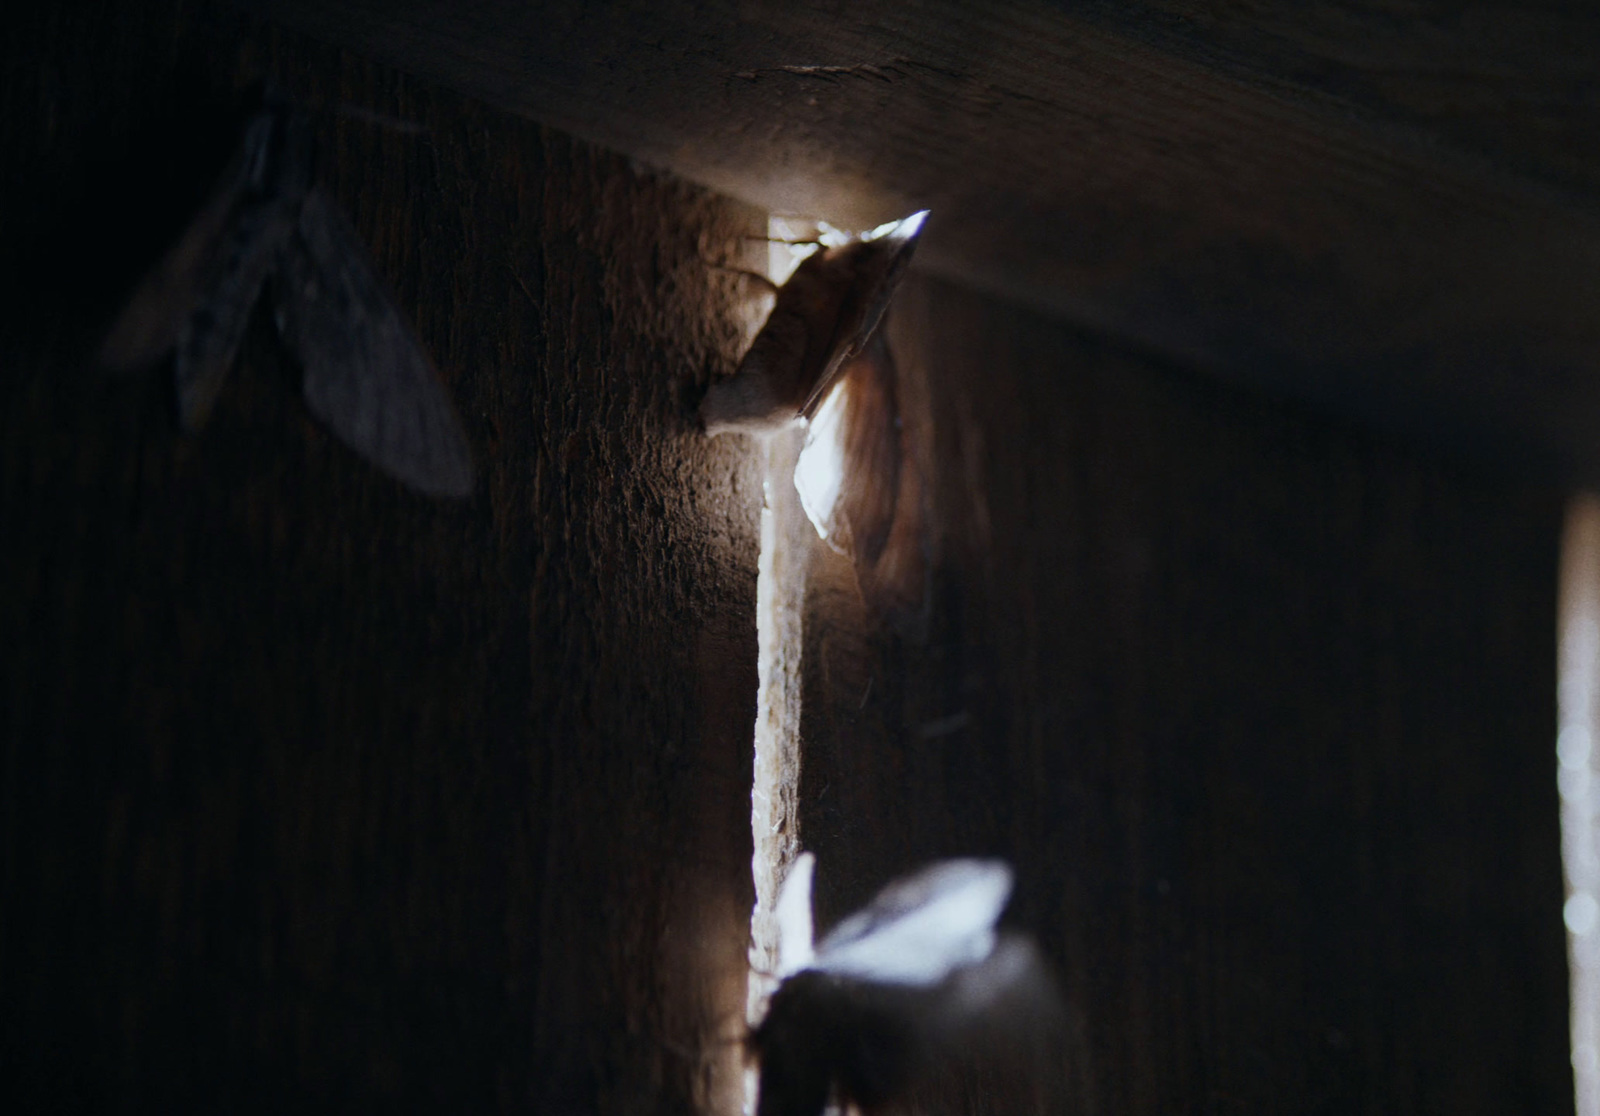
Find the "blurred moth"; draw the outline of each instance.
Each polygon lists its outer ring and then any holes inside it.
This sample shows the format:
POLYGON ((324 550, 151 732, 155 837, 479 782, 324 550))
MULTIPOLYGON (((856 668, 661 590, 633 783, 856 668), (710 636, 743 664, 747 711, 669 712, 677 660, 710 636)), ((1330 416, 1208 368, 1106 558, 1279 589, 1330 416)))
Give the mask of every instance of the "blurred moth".
POLYGON ((819 1116, 831 1105, 868 1114, 905 1108, 948 1110, 974 1094, 1001 1101, 988 1111, 1045 1111, 1053 1107, 1052 1070, 1059 1065, 1059 1003, 1049 973, 1028 938, 998 934, 994 926, 1012 890, 1012 871, 1002 861, 961 859, 938 862, 885 888, 868 906, 843 920, 812 950, 810 889, 814 863, 809 852, 796 861, 778 899, 780 984, 748 1045, 760 1064, 758 1116, 819 1116))
POLYGON ((287 105, 271 100, 246 123, 239 149, 208 200, 171 249, 141 281, 107 335, 100 352, 100 363, 111 371, 140 372, 172 357, 180 421, 190 432, 201 428, 233 363, 254 306, 264 287, 271 289, 279 335, 303 368, 302 390, 309 410, 358 454, 416 490, 434 496, 465 498, 474 486, 471 455, 459 417, 432 364, 376 276, 362 240, 332 198, 313 182, 313 141, 308 118, 287 105))
POLYGON ((809 429, 795 478, 806 513, 824 541, 853 561, 864 599, 897 619, 915 621, 924 596, 925 555, 922 479, 902 421, 895 363, 882 327, 891 297, 912 256, 927 214, 925 210, 855 238, 821 248, 803 261, 777 292, 773 309, 733 376, 709 389, 700 409, 708 434, 771 432, 803 420, 809 429))

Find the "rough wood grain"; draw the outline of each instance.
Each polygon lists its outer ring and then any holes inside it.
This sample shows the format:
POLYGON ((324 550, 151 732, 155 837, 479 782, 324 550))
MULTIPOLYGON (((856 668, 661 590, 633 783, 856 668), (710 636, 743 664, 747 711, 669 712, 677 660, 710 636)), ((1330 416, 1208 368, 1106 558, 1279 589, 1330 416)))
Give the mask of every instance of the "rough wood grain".
POLYGON ((1020 866, 1014 921, 1037 932, 1059 966, 1072 1024, 1063 1052, 1072 1113, 1267 1112, 1492 1113, 1571 1110, 1559 837, 1554 779, 1554 582, 1560 515, 1559 495, 1448 466, 1150 364, 1017 309, 915 275, 899 296, 892 325, 903 371, 923 378, 942 585, 928 645, 905 645, 871 623, 841 558, 816 548, 807 614, 801 842, 816 852, 819 932, 905 868, 942 854, 1001 854, 1020 866))
POLYGON ((1096 0, 1088 6, 1097 17, 1166 50, 1191 57, 1246 79, 1319 94, 1345 105, 1366 119, 1437 135, 1459 149, 1592 201, 1600 184, 1600 108, 1594 85, 1600 70, 1600 11, 1560 0, 1508 1, 1448 0, 1419 4, 1404 0, 1324 0, 1313 5, 1286 0, 1252 0, 1235 4, 1197 3, 1192 0, 1096 0))
POLYGON ((0 223, 9 296, 0 315, 0 747, 4 861, 0 876, 0 1033, 8 1099, 54 1111, 408 1108, 607 1113, 686 1112, 736 1089, 750 887, 749 768, 756 679, 754 614, 760 472, 737 443, 708 443, 693 427, 695 385, 731 368, 746 339, 740 284, 707 266, 763 227, 760 214, 557 134, 335 52, 191 6, 82 2, 9 14, 0 85, 0 223), (182 224, 236 138, 225 119, 240 87, 265 75, 318 111, 323 172, 436 361, 465 419, 481 483, 466 505, 420 499, 361 460, 308 416, 271 323, 260 313, 208 426, 192 438, 175 429, 169 376, 107 381, 87 365, 115 302, 182 224))
POLYGON ((1550 6, 1473 5, 1103 2, 1066 6, 1038 2, 810 5, 760 2, 579 4, 481 1, 252 0, 275 15, 761 205, 863 228, 926 206, 934 210, 918 264, 1242 383, 1257 384, 1407 437, 1507 464, 1553 466, 1600 479, 1600 328, 1592 308, 1600 302, 1600 159, 1593 142, 1596 17, 1550 6))

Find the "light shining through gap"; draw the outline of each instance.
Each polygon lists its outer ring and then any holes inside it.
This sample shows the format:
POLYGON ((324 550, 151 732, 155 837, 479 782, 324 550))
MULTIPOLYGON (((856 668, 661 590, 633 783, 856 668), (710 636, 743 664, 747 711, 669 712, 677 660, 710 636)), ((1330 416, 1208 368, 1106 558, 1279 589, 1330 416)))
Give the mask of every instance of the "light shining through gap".
POLYGON ((810 421, 806 439, 795 470, 794 483, 807 516, 821 538, 827 540, 844 480, 843 418, 847 396, 846 382, 842 379, 829 393, 810 421))
POLYGON ((1569 507, 1562 555, 1559 636, 1557 779, 1560 801, 1563 856, 1567 887, 1563 916, 1568 933, 1571 992, 1571 1039, 1577 1116, 1600 1116, 1600 900, 1600 834, 1597 830, 1593 742, 1600 699, 1600 499, 1588 495, 1577 497, 1569 507))

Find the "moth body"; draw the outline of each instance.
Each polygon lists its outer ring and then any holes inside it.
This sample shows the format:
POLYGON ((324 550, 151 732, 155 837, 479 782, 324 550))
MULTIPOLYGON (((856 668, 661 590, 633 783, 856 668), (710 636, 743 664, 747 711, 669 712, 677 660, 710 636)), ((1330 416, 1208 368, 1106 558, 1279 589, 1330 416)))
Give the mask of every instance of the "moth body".
POLYGON ((870 236, 820 249, 804 260, 778 291, 773 309, 733 376, 711 388, 701 406, 701 416, 708 434, 775 431, 813 413, 847 361, 864 348, 878 326, 895 287, 913 253, 926 213, 917 213, 870 236))
POLYGON ((1031 942, 1019 935, 998 935, 993 926, 1011 891, 1011 870, 999 861, 960 860, 940 862, 888 886, 865 908, 845 919, 812 951, 808 941, 790 941, 791 936, 808 934, 811 863, 803 857, 791 872, 779 901, 780 955, 787 972, 748 1044, 761 1066, 757 1116, 821 1116, 830 1103, 868 1115, 904 1107, 946 1109, 978 1087, 1004 1090, 1023 1112, 1048 1112, 1053 1097, 1049 1085, 1059 1008, 1052 980, 1031 942), (807 888, 805 904, 792 893, 807 888))
POLYGON ((758 1116, 819 1116, 831 1100, 872 1112, 904 1093, 929 1050, 917 1023, 919 1007, 935 1006, 917 1001, 931 998, 901 986, 878 985, 808 969, 786 980, 771 1000, 767 1016, 751 1037, 750 1046, 762 1064, 758 1116))

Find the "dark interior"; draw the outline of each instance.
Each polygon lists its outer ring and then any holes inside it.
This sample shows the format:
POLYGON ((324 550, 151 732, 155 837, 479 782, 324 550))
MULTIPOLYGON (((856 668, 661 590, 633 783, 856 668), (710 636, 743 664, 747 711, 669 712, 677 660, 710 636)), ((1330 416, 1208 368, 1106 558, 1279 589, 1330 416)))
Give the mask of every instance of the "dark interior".
MULTIPOLYGON (((1062 4, 511 3, 507 0, 61 0, 0 15, 0 820, 0 1087, 27 1111, 444 1109, 628 1116, 738 1110, 751 902, 750 798, 762 461, 753 439, 703 436, 694 408, 748 344, 752 288, 730 265, 752 266, 772 212, 862 229, 925 207, 933 212, 888 324, 928 506, 928 616, 914 634, 883 622, 840 555, 807 540, 798 840, 818 854, 817 923, 826 928, 896 874, 939 856, 1000 855, 1018 870, 1006 923, 1035 937, 1062 990, 1062 1113, 1557 1113, 1573 1111, 1555 743, 1558 561, 1566 501, 1600 474, 1600 16, 1565 4, 1125 0, 1062 4), (319 181, 346 212, 456 403, 477 470, 468 500, 420 496, 354 454, 306 409, 299 369, 261 301, 206 425, 182 429, 168 372, 110 376, 95 363, 107 322, 212 191, 263 81, 304 107, 316 130, 319 181)), ((1011 1112, 980 1094, 951 1100, 950 1111, 1011 1112)))

